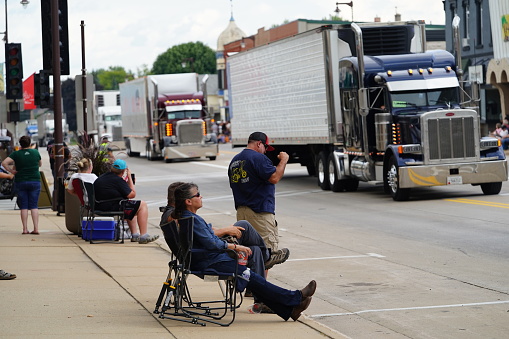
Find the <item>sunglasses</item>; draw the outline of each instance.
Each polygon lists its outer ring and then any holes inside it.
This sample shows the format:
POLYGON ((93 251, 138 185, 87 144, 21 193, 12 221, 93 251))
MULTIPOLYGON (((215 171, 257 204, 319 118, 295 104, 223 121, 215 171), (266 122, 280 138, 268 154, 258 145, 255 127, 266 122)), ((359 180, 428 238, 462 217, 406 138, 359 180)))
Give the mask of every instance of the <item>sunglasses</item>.
POLYGON ((198 193, 190 197, 189 199, 192 199, 196 197, 200 197, 201 195, 199 191, 198 193))

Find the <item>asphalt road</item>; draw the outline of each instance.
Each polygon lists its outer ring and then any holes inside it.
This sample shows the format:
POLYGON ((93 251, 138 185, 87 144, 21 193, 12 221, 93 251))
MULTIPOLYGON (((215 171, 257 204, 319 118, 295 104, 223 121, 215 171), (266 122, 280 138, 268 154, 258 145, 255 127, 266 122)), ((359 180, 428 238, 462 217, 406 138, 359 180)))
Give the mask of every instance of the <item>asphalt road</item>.
MULTIPOLYGON (((285 176, 277 186, 276 211, 280 229, 280 245, 291 250, 290 260, 270 270, 269 281, 292 288, 301 288, 311 279, 317 279, 318 290, 307 313, 320 322, 353 338, 508 338, 509 329, 509 232, 506 221, 509 204, 509 184, 505 183, 499 196, 483 196, 480 187, 462 186, 415 189, 409 202, 395 202, 380 188, 361 183, 356 193, 335 193, 320 190, 314 178, 308 176, 305 168, 294 164, 288 166, 285 176)), ((208 221, 219 227, 235 222, 235 212, 226 172, 230 158, 240 150, 222 144, 216 161, 203 160, 178 162, 167 164, 162 161, 150 162, 143 158, 129 158, 121 152, 117 157, 126 159, 131 169, 136 175, 137 198, 148 201, 151 229, 156 231, 160 215, 157 208, 166 204, 166 187, 173 181, 192 181, 198 184, 205 205, 199 212, 208 221)))

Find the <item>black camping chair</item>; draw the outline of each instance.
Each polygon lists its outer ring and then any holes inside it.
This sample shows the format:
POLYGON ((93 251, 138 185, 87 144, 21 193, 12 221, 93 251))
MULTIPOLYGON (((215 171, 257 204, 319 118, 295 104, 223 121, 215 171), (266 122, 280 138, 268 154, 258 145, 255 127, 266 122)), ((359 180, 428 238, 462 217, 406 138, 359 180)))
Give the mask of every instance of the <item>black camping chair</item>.
POLYGON ((82 189, 83 191, 84 208, 86 211, 87 216, 86 225, 82 232, 88 232, 89 240, 91 244, 96 243, 117 243, 124 244, 124 234, 125 230, 124 223, 124 203, 126 199, 103 200, 106 201, 118 201, 121 207, 119 211, 105 211, 95 210, 96 203, 100 202, 95 199, 95 191, 92 183, 81 181, 83 185, 82 189), (94 225, 95 217, 113 217, 116 221, 114 229, 114 236, 112 240, 94 241, 93 239, 94 225))
MULTIPOLYGON (((234 322, 236 310, 242 302, 242 294, 238 292, 239 298, 238 305, 236 287, 237 272, 221 272, 211 269, 206 269, 201 271, 191 270, 191 257, 193 252, 211 252, 206 250, 192 249, 194 217, 190 217, 172 221, 161 226, 165 240, 172 253, 172 259, 169 263, 169 272, 160 292, 154 313, 159 314, 159 318, 170 319, 187 322, 204 326, 208 322, 223 326, 228 326, 234 322), (187 277, 191 274, 206 280, 213 278, 219 281, 223 299, 202 301, 194 301, 188 287, 187 277), (223 319, 228 312, 232 315, 227 319, 223 319)), ((223 250, 233 252, 236 258, 236 252, 229 250, 223 250)))

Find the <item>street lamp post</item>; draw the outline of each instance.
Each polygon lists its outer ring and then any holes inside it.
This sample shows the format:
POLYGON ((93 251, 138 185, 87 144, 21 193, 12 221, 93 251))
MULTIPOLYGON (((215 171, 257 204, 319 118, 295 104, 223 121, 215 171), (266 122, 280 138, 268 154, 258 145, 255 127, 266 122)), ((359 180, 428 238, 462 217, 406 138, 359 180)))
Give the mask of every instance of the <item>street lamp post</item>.
MULTIPOLYGON (((8 25, 7 4, 7 0, 5 0, 5 32, 0 33, 0 34, 4 34, 4 39, 5 43, 8 43, 8 25)), ((20 3, 21 4, 24 6, 22 7, 26 9, 26 8, 30 2, 29 0, 21 0, 20 3)))
POLYGON ((353 1, 349 1, 351 2, 336 2, 336 9, 333 11, 336 12, 338 16, 340 12, 339 5, 347 5, 351 7, 351 22, 353 22, 353 1))
POLYGON ((188 57, 190 58, 185 58, 183 59, 181 64, 182 68, 186 68, 187 66, 187 62, 189 62, 192 74, 193 72, 194 74, 194 61, 195 61, 193 57, 188 57))

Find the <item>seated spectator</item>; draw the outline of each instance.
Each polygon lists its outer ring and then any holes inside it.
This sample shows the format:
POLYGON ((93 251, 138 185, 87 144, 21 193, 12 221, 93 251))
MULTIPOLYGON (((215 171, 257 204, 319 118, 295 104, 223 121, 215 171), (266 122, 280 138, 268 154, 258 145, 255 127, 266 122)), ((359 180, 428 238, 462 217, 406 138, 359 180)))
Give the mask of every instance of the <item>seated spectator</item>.
MULTIPOLYGON (((239 265, 237 261, 224 252, 210 252, 206 253, 192 253, 191 269, 201 270, 208 268, 215 269, 219 271, 232 272, 237 268, 239 274, 236 285, 237 291, 242 292, 246 287, 250 289, 255 297, 269 307, 275 313, 286 321, 291 317, 295 322, 304 310, 309 306, 316 289, 316 283, 313 279, 303 290, 288 290, 275 285, 265 280, 265 278, 243 265, 239 265)), ((216 250, 229 249, 238 252, 244 252, 248 257, 252 255, 251 249, 245 246, 229 243, 217 237, 214 233, 210 224, 206 223, 204 219, 195 213, 202 207, 202 198, 197 186, 191 183, 187 183, 176 187, 175 192, 175 209, 171 218, 178 219, 188 217, 194 217, 193 241, 193 247, 199 249, 216 250)))
MULTIPOLYGON (((136 197, 136 193, 130 170, 129 170, 125 161, 121 159, 117 159, 113 164, 110 172, 103 174, 94 182, 95 196, 97 202, 96 209, 103 211, 117 211, 121 209, 119 202, 122 199, 132 199, 136 197), (127 183, 122 177, 127 171, 127 183)), ((147 233, 148 225, 148 207, 145 201, 137 200, 129 200, 124 203, 124 216, 129 226, 132 236, 131 241, 145 244, 156 240, 160 237, 157 235, 151 235, 147 233), (136 225, 138 226, 139 232, 136 231, 136 225)))
POLYGON ((492 132, 491 135, 500 139, 501 139, 508 134, 508 131, 506 127, 500 123, 497 123, 496 126, 495 131, 492 132))
MULTIPOLYGON (((270 258, 268 250, 263 240, 256 230, 252 227, 250 223, 244 220, 240 220, 233 225, 221 228, 212 227, 213 232, 217 237, 222 238, 233 237, 238 244, 251 248, 253 254, 248 259, 247 266, 251 268, 253 271, 262 276, 265 276, 265 262, 270 258)), ((161 218, 160 225, 162 225, 173 220, 171 214, 175 209, 175 200, 174 193, 176 188, 186 183, 183 182, 176 182, 169 185, 168 189, 167 204, 161 218)))
POLYGON ((69 183, 67 190, 70 194, 76 195, 74 188, 72 184, 75 179, 80 179, 84 182, 94 183, 97 178, 96 174, 92 173, 93 168, 93 164, 91 160, 87 158, 83 158, 75 164, 78 166, 78 173, 74 173, 70 178, 69 183))

